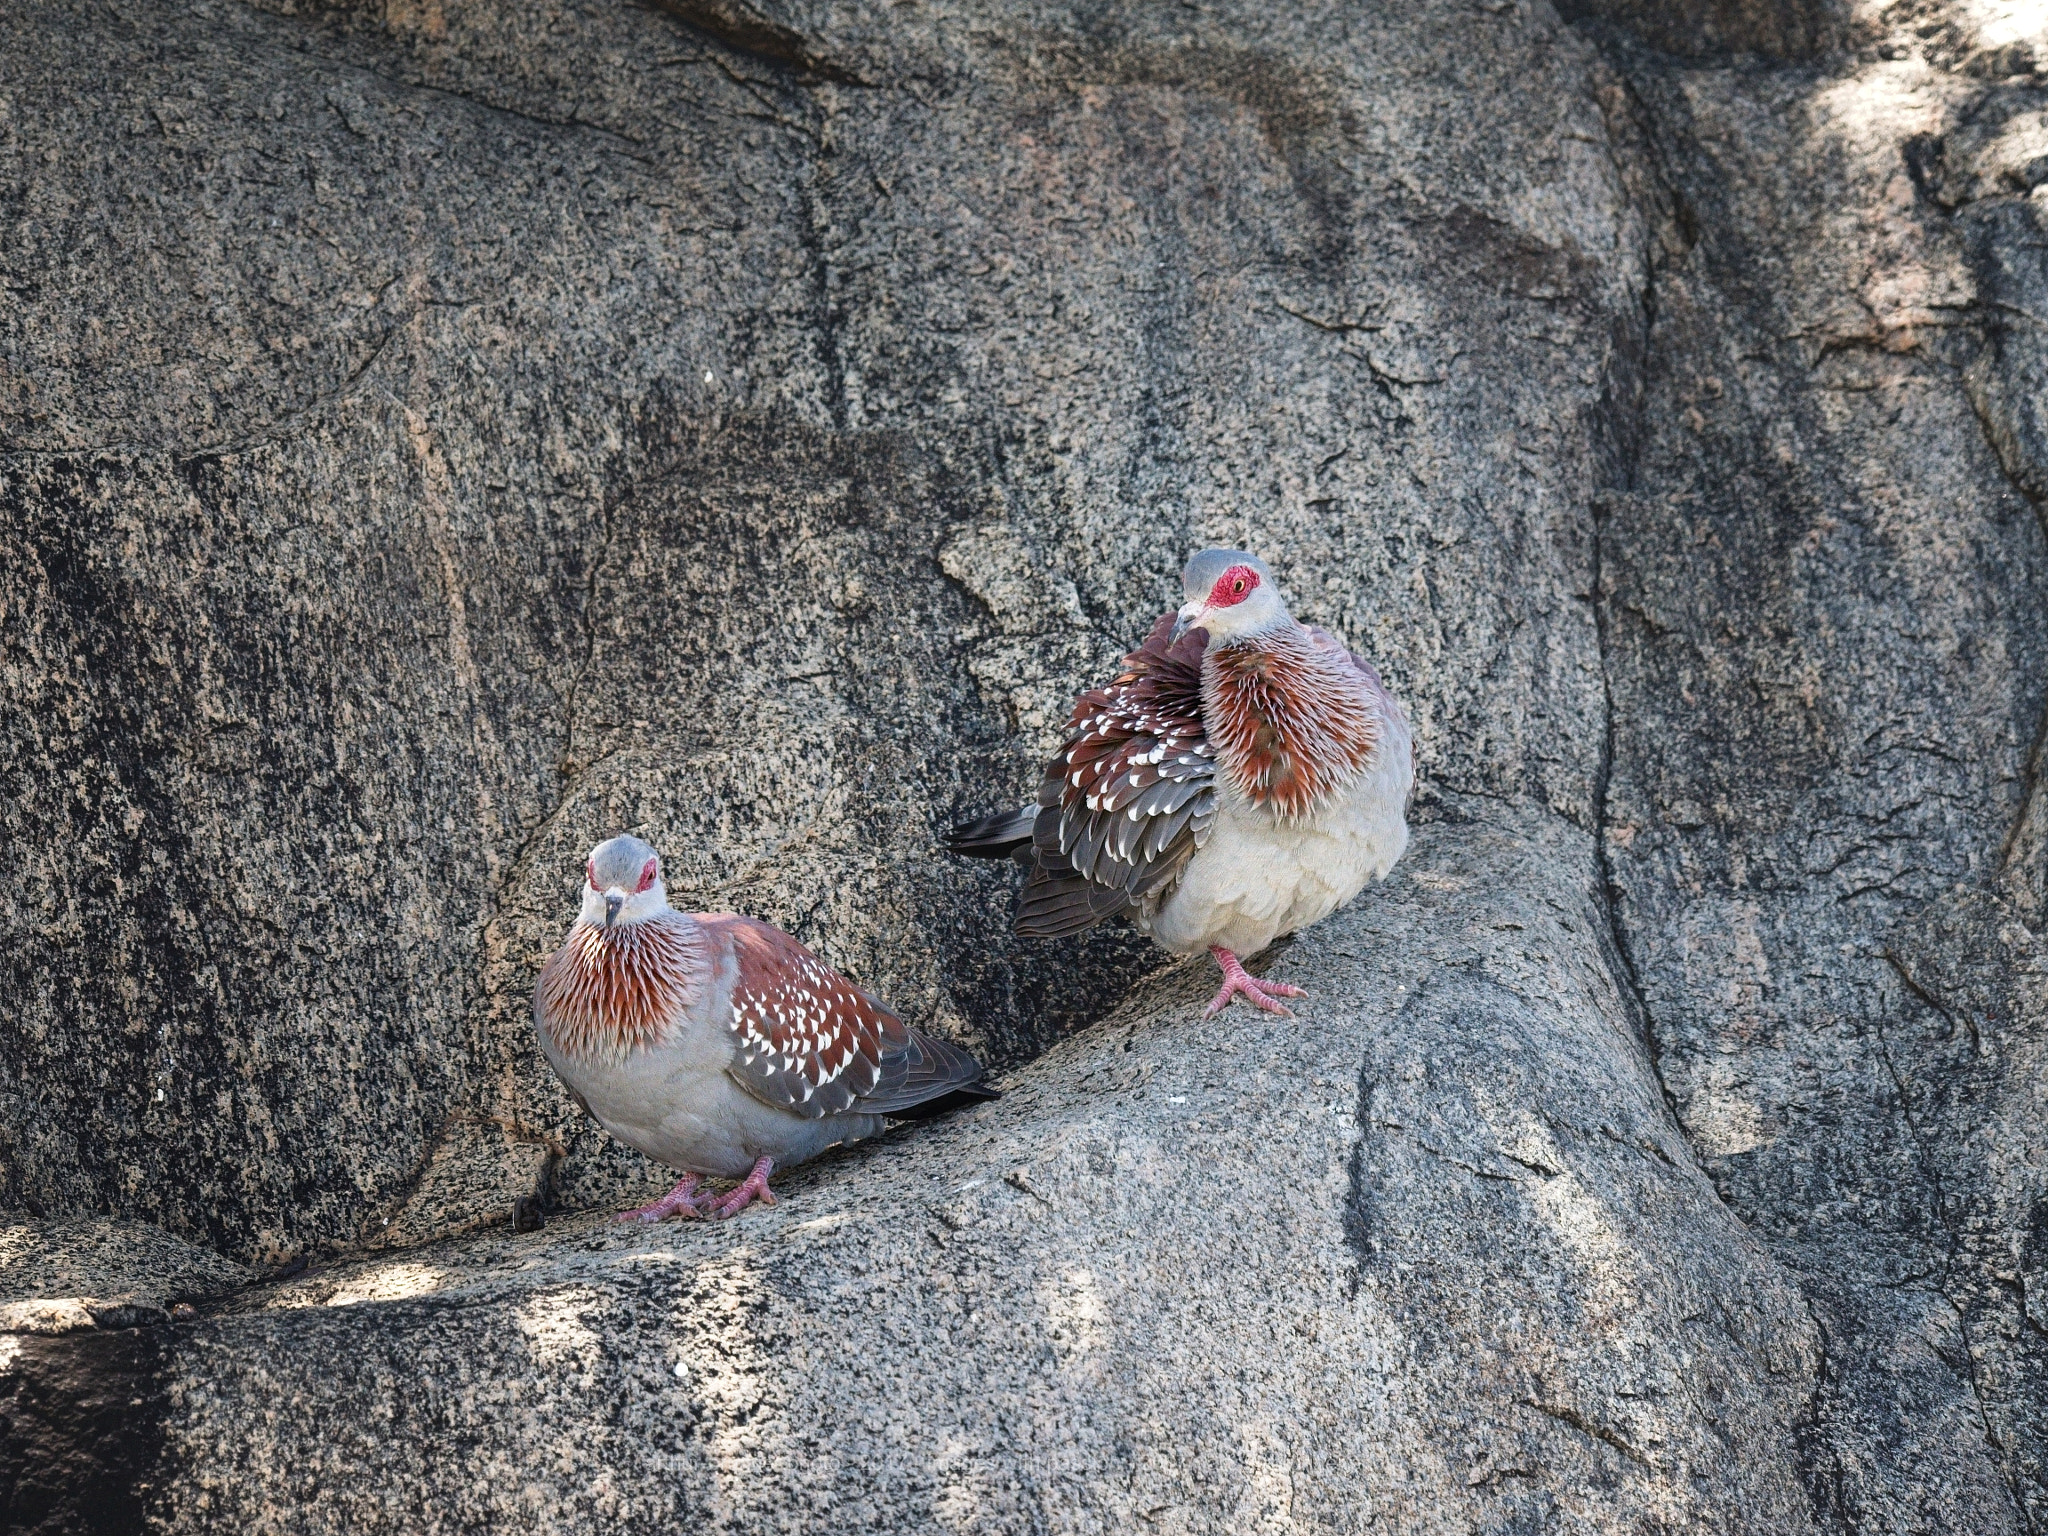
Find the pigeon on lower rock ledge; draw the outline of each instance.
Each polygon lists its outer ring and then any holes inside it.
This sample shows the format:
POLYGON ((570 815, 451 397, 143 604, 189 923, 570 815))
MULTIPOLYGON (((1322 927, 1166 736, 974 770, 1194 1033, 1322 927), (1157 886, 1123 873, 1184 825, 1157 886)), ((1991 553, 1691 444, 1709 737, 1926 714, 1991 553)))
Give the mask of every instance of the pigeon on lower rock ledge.
POLYGON ((729 914, 686 914, 669 907, 655 848, 625 835, 601 844, 589 856, 580 915, 563 944, 544 965, 535 992, 535 1022, 544 1054, 579 1104, 616 1138, 683 1174, 668 1195, 619 1217, 653 1222, 667 1216, 731 1216, 755 1201, 774 1204, 770 1172, 881 1131, 887 1118, 929 1114, 958 1102, 996 1097, 977 1062, 964 1051, 912 1028, 785 933, 764 922, 729 914), (738 1180, 736 1187, 717 1199, 697 1188, 706 1176, 738 1180))
POLYGON ((1239 959, 1326 917, 1391 868, 1404 852, 1416 759, 1409 719, 1373 667, 1320 628, 1303 626, 1290 615, 1265 562, 1243 551, 1211 549, 1192 557, 1183 574, 1184 606, 1162 617, 1112 681, 1078 698, 1062 751, 1047 766, 1036 803, 955 827, 948 846, 971 857, 1015 857, 1029 873, 1014 925, 1021 936, 1050 937, 1078 932, 1115 917, 1128 917, 1172 953, 1211 952, 1224 976, 1209 1017, 1240 995, 1270 1013, 1289 1014, 1280 998, 1304 996, 1299 987, 1250 977, 1239 959))

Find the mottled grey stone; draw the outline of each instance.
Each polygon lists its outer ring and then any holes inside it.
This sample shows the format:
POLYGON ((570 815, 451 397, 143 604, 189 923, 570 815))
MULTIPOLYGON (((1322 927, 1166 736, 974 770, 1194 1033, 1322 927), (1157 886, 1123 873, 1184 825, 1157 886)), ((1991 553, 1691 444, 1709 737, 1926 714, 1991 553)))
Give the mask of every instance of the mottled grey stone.
POLYGON ((98 1218, 65 1219, 0 1226, 0 1332, 59 1334, 84 1328, 125 1326, 167 1320, 170 1307, 233 1292, 253 1279, 249 1272, 214 1253, 142 1223, 98 1218))
POLYGON ((1855 7, 1840 0, 1560 0, 1557 9, 1570 20, 1609 23, 1662 51, 1694 57, 1750 53, 1782 60, 1809 60, 1839 43, 1851 25, 1855 7))
POLYGON ((1823 74, 1687 67, 1621 48, 1671 200, 1651 286, 1642 444, 1626 488, 1604 504, 1601 589, 1616 726, 1604 841, 1621 934, 1678 1122, 1724 1198, 1809 1292, 1828 1359, 1811 1431, 1817 1492, 1829 1519, 1853 1531, 2048 1530, 2048 1336, 2026 1310, 2048 1208, 2048 959, 2044 959, 2042 731, 2048 716, 2048 556, 2044 556, 2039 384, 2048 289, 2043 202, 2009 173, 2048 93, 1986 88, 1915 58, 1859 57, 1823 74))

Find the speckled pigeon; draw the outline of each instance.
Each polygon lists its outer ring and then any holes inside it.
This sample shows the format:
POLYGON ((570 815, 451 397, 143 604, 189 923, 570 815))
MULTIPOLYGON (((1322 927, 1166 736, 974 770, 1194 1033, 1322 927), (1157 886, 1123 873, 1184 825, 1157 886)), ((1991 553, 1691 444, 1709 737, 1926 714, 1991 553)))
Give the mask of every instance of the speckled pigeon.
POLYGON ((1018 933, 1037 938, 1075 933, 1114 917, 1128 917, 1168 950, 1184 954, 1207 948, 1222 969, 1223 985, 1207 1010, 1212 1017, 1237 994, 1269 1012, 1289 1013, 1279 998, 1305 995, 1293 985, 1249 977, 1239 959, 1325 917, 1394 865, 1408 845, 1406 813, 1417 765, 1410 723, 1372 665, 1321 630, 1292 618, 1264 561, 1240 550, 1211 549, 1194 556, 1183 571, 1184 606, 1162 617, 1108 685, 1083 693, 1073 709, 1063 750, 1048 764, 1035 804, 956 827, 948 840, 954 851, 981 857, 1014 856, 1029 872, 1015 920, 1018 933))
POLYGON ((835 972, 802 944, 770 924, 731 914, 686 914, 669 907, 656 849, 634 836, 618 836, 599 845, 589 856, 579 918, 541 972, 535 994, 535 1022, 545 1055, 577 1101, 613 1136, 684 1175, 663 1199, 621 1214, 621 1220, 733 1215, 753 1201, 773 1204, 769 1173, 882 1130, 886 1117, 921 1115, 971 1099, 996 1097, 977 1062, 961 1049, 909 1027, 877 999, 835 972), (740 1181, 728 1194, 715 1199, 697 1187, 706 1176, 740 1181))

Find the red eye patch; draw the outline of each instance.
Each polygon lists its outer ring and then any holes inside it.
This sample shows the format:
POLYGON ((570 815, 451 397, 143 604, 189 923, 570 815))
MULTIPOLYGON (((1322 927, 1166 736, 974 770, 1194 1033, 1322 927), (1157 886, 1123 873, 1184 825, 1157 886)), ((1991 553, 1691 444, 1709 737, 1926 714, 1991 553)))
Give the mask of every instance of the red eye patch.
POLYGON ((587 878, 590 890, 599 890, 595 877, 594 860, 587 861, 586 868, 587 878))
POLYGON ((1229 607, 1242 601, 1260 585, 1258 574, 1249 566, 1237 565, 1228 569, 1214 584, 1208 602, 1211 607, 1229 607))
POLYGON ((658 875, 658 860, 650 858, 646 863, 641 873, 635 893, 647 891, 655 881, 658 875))

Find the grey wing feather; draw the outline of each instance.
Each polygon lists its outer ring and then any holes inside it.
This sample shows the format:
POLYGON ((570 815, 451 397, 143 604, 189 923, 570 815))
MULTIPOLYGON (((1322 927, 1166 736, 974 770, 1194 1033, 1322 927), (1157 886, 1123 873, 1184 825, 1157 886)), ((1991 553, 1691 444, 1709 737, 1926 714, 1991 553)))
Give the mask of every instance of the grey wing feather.
POLYGON ((974 1058, 959 1047, 906 1025, 907 1042, 876 1092, 863 1096, 856 1107, 859 1111, 900 1116, 912 1110, 930 1110, 943 1100, 995 1098, 998 1091, 984 1084, 984 1070, 974 1058))
POLYGON ((1082 932, 1131 909, 1124 891, 1102 886, 1069 873, 1056 873, 1041 865, 1028 880, 1020 897, 1015 926, 1020 936, 1048 938, 1082 932))

